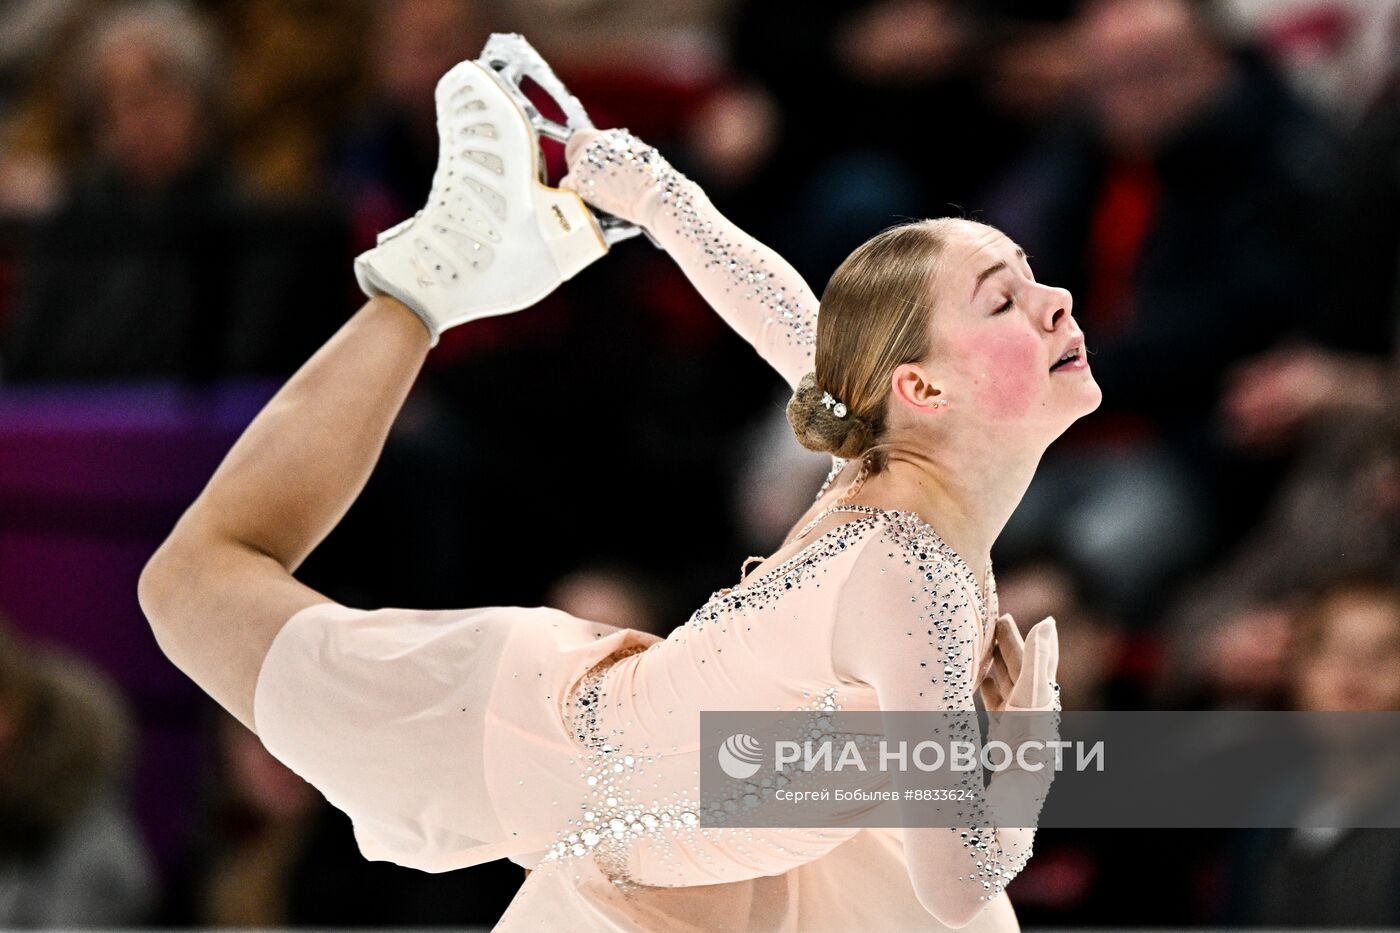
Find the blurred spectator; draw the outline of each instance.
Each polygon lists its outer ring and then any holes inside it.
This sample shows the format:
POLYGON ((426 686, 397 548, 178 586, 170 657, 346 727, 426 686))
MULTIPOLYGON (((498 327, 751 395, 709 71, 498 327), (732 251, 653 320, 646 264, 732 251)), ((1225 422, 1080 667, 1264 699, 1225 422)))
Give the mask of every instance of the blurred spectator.
POLYGON ((24 84, 28 75, 38 68, 44 56, 52 53, 56 34, 62 31, 65 22, 77 14, 84 0, 16 0, 5 7, 4 16, 0 18, 0 104, 11 103, 16 93, 24 84))
POLYGON ((270 755, 253 733, 218 707, 210 707, 216 755, 204 811, 191 827, 190 849, 169 885, 156 918, 161 925, 226 928, 274 928, 310 925, 330 928, 409 925, 448 926, 495 923, 522 877, 519 868, 505 862, 450 873, 426 873, 383 862, 369 862, 359 853, 347 817, 324 801, 317 791, 270 755))
POLYGON ((1166 706, 1192 708, 1222 704, 1272 708, 1287 689, 1287 642, 1297 594, 1322 584, 1331 574, 1400 567, 1400 429, 1393 414, 1339 418, 1319 427, 1263 521, 1233 556, 1199 582, 1185 588, 1167 615, 1168 659, 1160 686, 1166 706))
POLYGON ((1400 711, 1400 590, 1393 579, 1355 575, 1321 587, 1298 615, 1296 636, 1290 658, 1290 681, 1297 709, 1346 712, 1400 711))
POLYGON ((66 140, 60 124, 54 73, 63 51, 80 25, 80 17, 91 8, 90 0, 16 0, 0 11, 0 215, 38 216, 52 209, 61 197, 63 160, 66 140))
POLYGON ((1263 524, 1219 571, 1185 591, 1172 615, 1174 672, 1168 677, 1177 690, 1250 704, 1277 697, 1285 682, 1281 667, 1286 640, 1279 632, 1291 615, 1293 593, 1318 584, 1330 570, 1362 570, 1393 565, 1400 557, 1400 441, 1391 415, 1400 386, 1391 357, 1400 320, 1400 182, 1393 167, 1400 152, 1400 111, 1391 97, 1357 130, 1345 177, 1330 261, 1339 271, 1337 289, 1318 316, 1332 325, 1319 341, 1291 341, 1236 366, 1221 407, 1230 440, 1243 447, 1268 451, 1302 446, 1296 469, 1263 524))
POLYGON ((1101 583, 1111 606, 1133 624, 1151 624, 1154 596, 1172 574, 1206 551, 1236 538, 1262 505, 1278 467, 1237 458, 1219 436, 1212 419, 1228 366, 1302 324, 1325 290, 1319 255, 1326 201, 1335 174, 1334 144, 1329 132, 1253 53, 1229 48, 1197 4, 1182 0, 1095 0, 1081 12, 1075 39, 1083 61, 1082 113, 1064 123, 1004 185, 987 217, 1027 248, 1039 278, 1071 289, 1105 401, 1095 416, 1075 425, 1050 452, 999 542, 1009 554, 1054 543, 1101 583))
POLYGON ((664 72, 674 74, 713 56, 719 22, 727 11, 744 0, 669 0, 665 4, 641 0, 494 0, 507 29, 525 34, 555 68, 571 73, 576 69, 612 68, 622 72, 664 72))
POLYGON ((149 0, 110 11, 87 33, 77 55, 70 101, 72 117, 104 166, 135 189, 155 193, 179 180, 205 159, 218 141, 213 134, 221 109, 222 64, 218 36, 186 6, 169 0, 149 0))
POLYGON ((722 198, 745 185, 771 156, 778 143, 781 120, 776 101, 760 87, 750 84, 723 87, 710 96, 692 116, 685 129, 685 141, 696 163, 700 176, 706 179, 712 195, 722 198))
POLYGON ((408 217, 426 201, 438 157, 434 90, 440 77, 460 60, 478 55, 491 29, 480 4, 474 0, 384 0, 373 4, 368 46, 370 88, 368 101, 331 148, 330 167, 339 182, 348 188, 355 201, 364 246, 373 245, 373 233, 408 217))
MULTIPOLYGON (((984 102, 979 69, 991 28, 986 5, 939 0, 852 0, 818 5, 790 0, 741 5, 730 28, 734 62, 738 74, 770 94, 777 105, 745 104, 759 138, 776 137, 769 157, 746 154, 753 177, 734 199, 741 220, 764 236, 812 282, 817 291, 837 265, 863 239, 903 217, 940 215, 979 203, 982 190, 1020 149, 1024 137, 1019 123, 984 102)), ((710 143, 697 136, 703 163, 724 162, 706 150, 725 140, 716 135, 710 143)), ((734 187, 738 174, 730 165, 719 177, 734 187)))
POLYGON ((998 22, 984 66, 983 81, 987 103, 1033 134, 1043 132, 1072 102, 1083 65, 1076 43, 1076 32, 1070 25, 1069 16, 1079 0, 1060 0, 1053 2, 1003 0, 1003 18, 998 22))
POLYGON ((29 646, 0 619, 0 927, 114 927, 141 923, 155 897, 154 869, 141 838, 128 815, 125 802, 132 726, 123 701, 113 684, 94 667, 74 656, 29 646))
POLYGON ((225 0, 223 14, 230 61, 227 97, 230 120, 231 152, 250 185, 262 196, 293 197, 312 195, 321 185, 325 140, 339 129, 352 109, 363 84, 367 49, 397 41, 394 33, 367 29, 371 12, 388 4, 375 0, 369 3, 340 0, 225 0))
POLYGON ((1303 93, 1345 125, 1352 125, 1364 115, 1384 86, 1395 77, 1400 54, 1400 4, 1393 0, 1221 0, 1223 15, 1235 30, 1250 35, 1280 65, 1303 93))
MULTIPOLYGON (((1263 925, 1392 926, 1400 922, 1400 830, 1364 828, 1368 825, 1385 825, 1396 817, 1395 780, 1400 763, 1376 750, 1394 745, 1365 740, 1365 719, 1334 723, 1314 721, 1317 739, 1327 745, 1321 772, 1266 788, 1260 798, 1261 826, 1290 825, 1289 818, 1305 825, 1293 830, 1258 830, 1241 834, 1232 859, 1228 921, 1263 925)), ((1400 590, 1390 579, 1355 575, 1314 590, 1298 619, 1288 679, 1295 706, 1304 710, 1363 713, 1400 710, 1400 590)))
MULTIPOLYGON (((1196 658, 1202 689, 1192 703, 1192 707, 1207 706, 1214 708, 1275 709, 1284 702, 1287 687, 1286 666, 1292 638, 1292 611, 1288 603, 1265 603, 1246 607, 1220 620, 1218 624, 1201 632, 1191 648, 1196 658)), ((1187 682, 1173 682, 1173 688, 1180 691, 1187 682)))
POLYGON ((114 8, 90 24, 69 74, 69 116, 79 130, 82 156, 74 189, 63 209, 37 232, 21 264, 13 318, 0 350, 6 381, 183 378, 199 381, 223 375, 284 371, 305 357, 344 313, 343 295, 325 285, 343 275, 344 245, 339 222, 319 212, 256 210, 243 195, 223 156, 220 56, 216 35, 191 8, 171 0, 147 0, 114 8))
POLYGON ((288 864, 297 856, 312 818, 321 801, 315 790, 265 752, 255 736, 228 717, 216 714, 220 773, 226 776, 226 796, 218 802, 224 811, 212 826, 199 827, 197 838, 204 851, 180 859, 181 872, 169 890, 163 919, 184 925, 224 927, 279 927, 289 923, 288 864))
POLYGON ((1306 427, 1315 426, 1321 418, 1355 413, 1376 415, 1391 403, 1396 382, 1381 358, 1330 350, 1312 344, 1294 343, 1275 348, 1240 364, 1231 374, 1228 390, 1223 400, 1223 413, 1231 439, 1242 447, 1270 450, 1295 442, 1306 427))
POLYGON ((1290 448, 1323 420, 1353 412, 1378 413, 1395 405, 1400 379, 1392 362, 1400 326, 1400 171, 1400 85, 1398 81, 1352 136, 1328 251, 1321 260, 1337 270, 1335 290, 1318 303, 1312 341, 1293 340, 1239 364, 1230 374, 1221 409, 1230 441, 1246 449, 1267 451, 1290 448))

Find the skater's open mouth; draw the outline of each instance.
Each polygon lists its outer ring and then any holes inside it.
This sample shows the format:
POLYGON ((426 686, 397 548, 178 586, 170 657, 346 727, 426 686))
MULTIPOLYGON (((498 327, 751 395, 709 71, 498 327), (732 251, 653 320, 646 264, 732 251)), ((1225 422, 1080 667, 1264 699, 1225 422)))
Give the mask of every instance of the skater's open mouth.
POLYGON ((1083 335, 1075 338, 1058 359, 1050 368, 1050 372, 1081 362, 1084 357, 1083 335))

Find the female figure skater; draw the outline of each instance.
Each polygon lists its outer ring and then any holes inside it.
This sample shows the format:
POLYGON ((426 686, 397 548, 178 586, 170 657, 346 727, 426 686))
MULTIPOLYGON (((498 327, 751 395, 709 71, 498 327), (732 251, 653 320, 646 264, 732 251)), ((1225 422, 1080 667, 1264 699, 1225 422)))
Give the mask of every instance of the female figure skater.
MULTIPOLYGON (((566 191, 539 184, 532 138, 515 103, 477 64, 457 65, 437 87, 441 157, 429 204, 356 262, 369 301, 299 371, 256 418, 146 568, 138 593, 162 650, 280 758, 350 816, 363 855, 437 873, 505 856, 533 869, 499 929, 1017 929, 1004 887, 1030 856, 1034 832, 988 822, 954 829, 716 829, 697 825, 700 710, 972 710, 978 689, 989 709, 1058 709, 1055 623, 1047 618, 1022 639, 1013 620, 998 616, 989 552, 1050 442, 1100 401, 1066 291, 1035 282, 1021 249, 994 228, 963 220, 926 221, 887 231, 858 248, 833 276, 821 304, 787 264, 722 218, 699 189, 626 131, 582 132, 569 142, 566 191), (348 609, 301 584, 291 575, 358 495, 428 350, 444 327, 526 306, 606 250, 580 198, 651 230, 713 306, 795 387, 788 414, 803 444, 836 455, 836 469, 789 542, 732 588, 719 591, 666 639, 581 620, 549 608, 497 607, 442 611, 348 609)), ((1011 768, 991 781, 1033 788, 1042 776, 1011 768)), ((576 387, 559 386, 564 410, 576 387)))

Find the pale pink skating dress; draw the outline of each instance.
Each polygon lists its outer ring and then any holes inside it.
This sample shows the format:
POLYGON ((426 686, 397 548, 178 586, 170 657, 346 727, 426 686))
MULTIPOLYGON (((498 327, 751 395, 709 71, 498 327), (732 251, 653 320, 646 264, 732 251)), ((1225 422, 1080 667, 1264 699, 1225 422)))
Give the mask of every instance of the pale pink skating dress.
MULTIPOLYGON (((255 726, 267 749, 349 815, 364 856, 436 873, 504 857, 533 869, 498 930, 707 930, 820 931, 945 929, 915 898, 898 829, 711 829, 698 826, 699 714, 702 710, 879 710, 881 689, 931 710, 967 710, 990 661, 996 590, 988 567, 985 606, 971 570, 916 514, 855 508, 829 514, 813 531, 778 554, 784 560, 715 595, 666 639, 591 622, 548 608, 498 607, 443 611, 355 610, 327 602, 292 616, 274 639, 256 682, 255 726), (862 626, 894 682, 876 687, 844 677, 834 668, 831 647, 837 624, 862 626)), ((787 265, 730 226, 687 181, 679 180, 666 217, 653 230, 703 293, 793 385, 810 366, 817 302, 787 265)), ((1029 857, 1029 846, 1004 848, 995 826, 945 830, 947 889, 983 906, 965 930, 1018 930, 1004 886, 1029 857)))

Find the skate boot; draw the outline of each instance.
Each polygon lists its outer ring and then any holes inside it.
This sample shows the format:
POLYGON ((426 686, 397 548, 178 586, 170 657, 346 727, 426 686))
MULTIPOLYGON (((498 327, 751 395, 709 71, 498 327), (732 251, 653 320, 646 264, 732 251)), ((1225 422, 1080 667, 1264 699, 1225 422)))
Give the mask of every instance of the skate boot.
POLYGON ((422 319, 435 346, 443 330, 470 320, 519 310, 535 303, 608 251, 610 243, 638 233, 638 228, 614 218, 595 216, 576 193, 544 184, 539 133, 566 140, 575 128, 592 125, 578 103, 563 87, 533 49, 518 36, 495 35, 478 61, 461 62, 441 77, 435 92, 440 155, 427 204, 409 219, 379 234, 377 246, 356 258, 354 267, 358 283, 367 296, 388 295, 404 303, 422 319), (518 86, 522 77, 530 77, 554 97, 569 118, 565 125, 543 119, 518 86))

